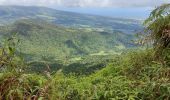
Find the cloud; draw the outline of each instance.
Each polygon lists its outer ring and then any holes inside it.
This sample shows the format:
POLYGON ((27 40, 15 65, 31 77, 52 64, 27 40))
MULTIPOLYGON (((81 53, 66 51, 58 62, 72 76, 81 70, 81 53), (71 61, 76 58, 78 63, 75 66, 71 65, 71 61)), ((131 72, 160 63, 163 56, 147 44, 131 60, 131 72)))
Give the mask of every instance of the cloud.
POLYGON ((23 5, 30 6, 30 5, 53 7, 55 6, 56 7, 60 6, 65 7, 154 7, 164 3, 170 3, 170 0, 0 0, 0 4, 3 5, 23 5))

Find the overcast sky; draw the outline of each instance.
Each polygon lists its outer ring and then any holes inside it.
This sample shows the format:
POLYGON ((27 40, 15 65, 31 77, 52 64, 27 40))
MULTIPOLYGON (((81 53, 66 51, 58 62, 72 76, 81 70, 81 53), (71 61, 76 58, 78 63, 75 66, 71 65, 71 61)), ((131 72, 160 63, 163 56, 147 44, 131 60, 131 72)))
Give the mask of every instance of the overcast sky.
POLYGON ((114 17, 131 18, 140 19, 144 19, 148 17, 153 8, 155 8, 155 7, 165 3, 170 3, 170 0, 0 0, 0 5, 13 5, 32 6, 43 6, 51 8, 55 8, 55 9, 68 11, 82 13, 92 14, 105 16, 114 17))
POLYGON ((58 6, 63 7, 154 7, 159 5, 163 3, 170 3, 170 0, 0 0, 0 4, 3 5, 28 5, 26 6, 35 5, 41 6, 54 7, 60 7, 58 6))

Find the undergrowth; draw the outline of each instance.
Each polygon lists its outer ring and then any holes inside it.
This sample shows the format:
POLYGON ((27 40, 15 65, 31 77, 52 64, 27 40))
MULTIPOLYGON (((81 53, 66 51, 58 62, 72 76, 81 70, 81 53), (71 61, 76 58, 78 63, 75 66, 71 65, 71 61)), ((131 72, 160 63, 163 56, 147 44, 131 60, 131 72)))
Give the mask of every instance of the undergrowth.
MULTIPOLYGON (((61 72, 57 72, 52 75, 47 72, 43 75, 31 74, 25 74, 24 67, 19 67, 17 62, 17 67, 12 60, 10 64, 6 63, 1 69, 7 69, 3 73, 3 70, 0 75, 0 99, 3 100, 62 100, 112 100, 110 99, 117 100, 169 100, 170 98, 169 93, 170 95, 170 67, 164 66, 160 63, 154 60, 153 50, 146 50, 144 51, 132 51, 128 53, 123 54, 119 57, 115 57, 113 61, 107 65, 107 67, 93 74, 86 76, 78 76, 71 74, 66 76, 61 72), (5 68, 5 66, 11 67, 16 70, 10 70, 5 68)), ((0 64, 2 65, 3 60, 0 64)))

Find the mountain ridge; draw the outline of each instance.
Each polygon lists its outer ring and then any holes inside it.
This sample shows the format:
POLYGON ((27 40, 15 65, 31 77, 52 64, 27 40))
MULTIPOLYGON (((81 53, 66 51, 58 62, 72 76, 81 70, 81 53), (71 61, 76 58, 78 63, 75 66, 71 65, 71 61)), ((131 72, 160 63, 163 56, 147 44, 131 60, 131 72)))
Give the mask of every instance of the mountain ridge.
POLYGON ((18 6, 0 6, 0 23, 3 24, 1 25, 15 22, 16 20, 25 19, 34 19, 39 20, 39 19, 47 21, 55 24, 64 26, 68 27, 83 28, 89 29, 90 28, 96 30, 102 30, 106 31, 111 30, 118 30, 129 33, 135 33, 137 29, 138 30, 142 30, 142 26, 140 22, 136 20, 126 19, 113 18, 100 16, 85 14, 76 13, 64 11, 61 11, 49 8, 44 7, 40 7, 18 6), (127 31, 124 31, 125 29, 127 31), (123 28, 124 30, 122 30, 123 28))
POLYGON ((35 8, 33 9, 37 8, 35 9, 41 8, 39 9, 43 8, 41 9, 46 9, 60 12, 70 13, 83 15, 96 16, 100 17, 113 19, 120 20, 121 19, 122 21, 122 19, 126 20, 137 21, 141 21, 141 20, 129 18, 125 18, 113 17, 108 16, 96 15, 84 13, 72 12, 70 11, 60 10, 53 8, 46 7, 42 6, 27 6, 13 5, 0 5, 0 9, 5 8, 11 8, 9 9, 14 8, 19 8, 17 9, 26 8, 35 8))

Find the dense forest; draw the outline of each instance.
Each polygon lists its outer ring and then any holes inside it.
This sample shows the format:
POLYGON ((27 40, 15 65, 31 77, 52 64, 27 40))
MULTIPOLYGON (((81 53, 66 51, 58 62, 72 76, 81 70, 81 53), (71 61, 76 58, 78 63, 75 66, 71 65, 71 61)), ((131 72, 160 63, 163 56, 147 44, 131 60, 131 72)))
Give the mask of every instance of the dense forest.
MULTIPOLYGON (((93 29, 90 31, 91 35, 89 35, 89 30, 80 28, 76 30, 70 27, 65 28, 62 26, 58 26, 53 23, 47 23, 43 21, 39 24, 31 19, 32 20, 21 20, 11 24, 11 23, 5 26, 0 26, 0 38, 4 40, 0 44, 0 100, 170 100, 170 4, 165 4, 158 7, 152 11, 149 17, 144 22, 143 29, 137 25, 137 27, 140 31, 138 38, 133 36, 135 34, 126 34, 116 30, 103 33, 93 29), (111 51, 105 52, 110 49, 114 49, 111 51), (70 40, 66 40, 69 36, 70 40), (50 46, 56 46, 57 48, 52 47, 50 46), (132 38, 134 40, 129 42, 132 38), (56 33, 58 34, 51 34, 56 33)), ((131 26, 129 30, 134 26, 131 26)))

